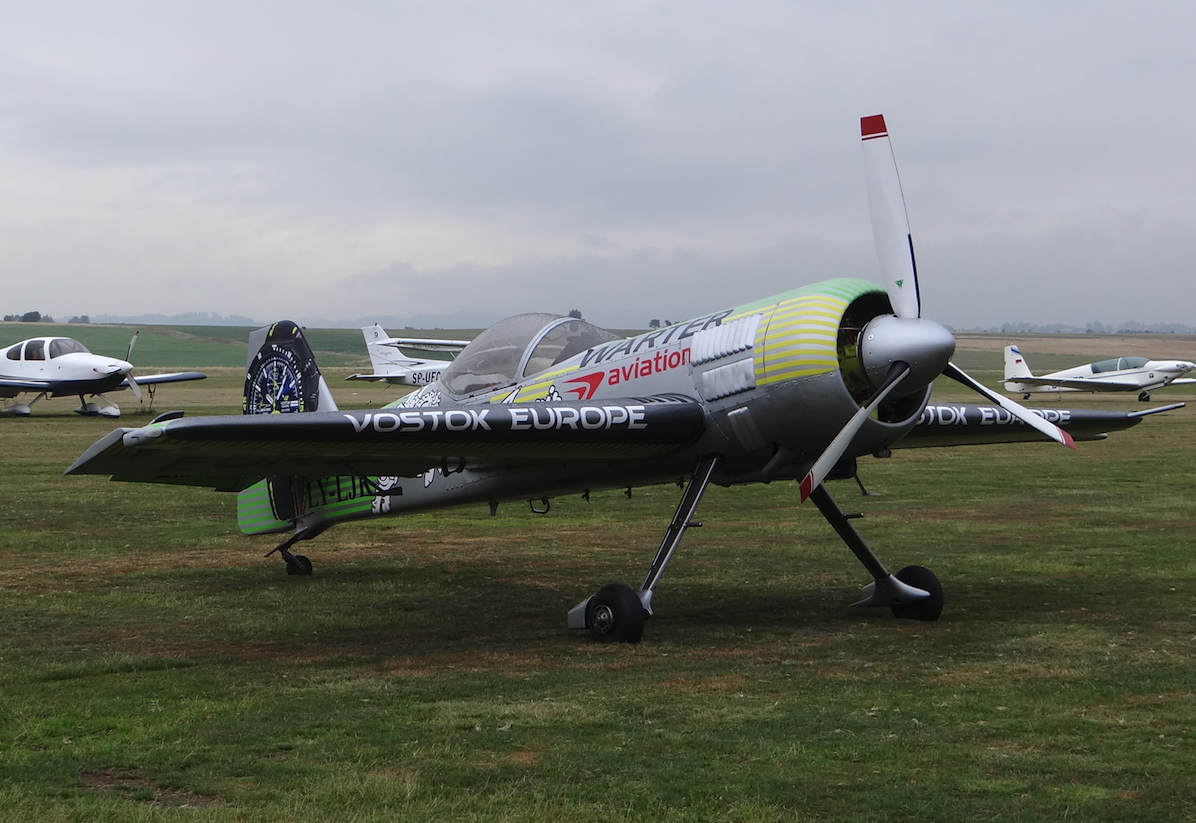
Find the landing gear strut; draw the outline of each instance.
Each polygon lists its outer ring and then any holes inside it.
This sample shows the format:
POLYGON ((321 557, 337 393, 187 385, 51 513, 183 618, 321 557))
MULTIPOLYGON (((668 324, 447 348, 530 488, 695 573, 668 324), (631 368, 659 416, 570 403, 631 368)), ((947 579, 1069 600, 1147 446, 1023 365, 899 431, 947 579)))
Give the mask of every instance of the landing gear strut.
POLYGON ((873 577, 873 581, 862 588, 861 599, 852 606, 889 606, 896 617, 929 621, 937 620, 943 607, 943 590, 935 575, 921 566, 909 566, 892 575, 851 524, 850 520, 823 486, 819 485, 811 492, 810 497, 826 519, 873 577))
POLYGON ((587 628, 594 639, 602 643, 618 642, 637 643, 641 639, 645 618, 652 615, 651 600, 653 592, 687 528, 702 525, 691 520, 720 459, 718 454, 701 458, 677 508, 649 571, 638 592, 633 592, 628 586, 621 584, 610 584, 569 611, 568 628, 587 628))
POLYGON ((294 544, 300 541, 314 538, 328 528, 328 524, 325 524, 298 529, 288 538, 264 556, 267 557, 278 552, 285 562, 287 575, 307 576, 312 574, 313 565, 309 558, 300 554, 292 554, 289 550, 294 544))

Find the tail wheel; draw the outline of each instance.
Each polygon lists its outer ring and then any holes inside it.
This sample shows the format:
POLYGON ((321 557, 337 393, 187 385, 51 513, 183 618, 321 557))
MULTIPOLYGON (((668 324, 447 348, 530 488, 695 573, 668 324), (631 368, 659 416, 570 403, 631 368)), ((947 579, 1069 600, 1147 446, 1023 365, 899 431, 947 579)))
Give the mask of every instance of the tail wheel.
POLYGON ((595 640, 602 643, 613 643, 617 642, 638 643, 641 638, 645 623, 645 613, 640 599, 628 586, 621 584, 611 584, 604 587, 591 598, 586 610, 586 626, 595 640))
POLYGON ((944 598, 942 586, 936 576, 926 568, 917 565, 905 567, 896 573, 895 577, 903 583, 925 590, 929 593, 929 597, 912 604, 891 607, 894 617, 927 621, 937 620, 943 609, 944 598))
POLYGON ((313 567, 312 563, 309 558, 303 555, 290 555, 285 558, 286 562, 286 570, 288 575, 311 575, 313 567))

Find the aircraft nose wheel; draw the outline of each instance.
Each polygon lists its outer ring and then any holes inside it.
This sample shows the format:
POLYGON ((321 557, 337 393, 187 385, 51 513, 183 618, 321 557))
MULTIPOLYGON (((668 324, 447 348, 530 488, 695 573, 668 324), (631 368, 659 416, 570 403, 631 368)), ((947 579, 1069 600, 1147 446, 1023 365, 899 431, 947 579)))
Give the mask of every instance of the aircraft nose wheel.
POLYGON ((613 643, 617 642, 638 643, 641 639, 645 623, 645 611, 639 598, 628 586, 621 584, 608 584, 591 598, 587 607, 585 619, 586 626, 595 640, 602 643, 613 643))
POLYGON ((891 607, 892 613, 898 618, 932 621, 937 620, 943 610, 944 596, 941 584, 935 575, 923 566, 907 566, 896 573, 895 577, 903 583, 925 590, 929 593, 929 597, 912 604, 891 607))

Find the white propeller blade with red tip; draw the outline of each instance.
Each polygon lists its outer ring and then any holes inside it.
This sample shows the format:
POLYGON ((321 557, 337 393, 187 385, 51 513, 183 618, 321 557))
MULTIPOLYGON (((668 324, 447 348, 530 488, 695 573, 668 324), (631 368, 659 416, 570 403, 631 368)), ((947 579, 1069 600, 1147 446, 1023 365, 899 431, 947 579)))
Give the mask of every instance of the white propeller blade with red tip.
POLYGON ((923 391, 940 373, 961 382, 1010 412, 1013 416, 1059 443, 1075 448, 1072 437, 1058 427, 1011 400, 981 385, 951 362, 955 339, 944 326, 921 317, 920 293, 914 251, 904 199, 886 125, 882 114, 860 118, 870 212, 879 260, 893 315, 880 315, 871 320, 860 335, 860 358, 866 374, 877 392, 852 417, 814 463, 800 485, 803 502, 838 463, 870 415, 889 395, 906 396, 923 391))
POLYGON ((876 392, 867 404, 859 410, 839 433, 811 468, 800 484, 800 499, 803 503, 816 487, 822 483, 830 472, 842 457, 850 443, 865 421, 892 391, 900 381, 910 374, 910 368, 904 364, 895 364, 884 386, 876 392))
POLYGON ((919 317, 921 313, 919 285, 908 216, 895 160, 883 114, 860 118, 867 191, 874 236, 884 282, 895 314, 901 318, 919 317))
POLYGON ((994 391, 989 389, 968 375, 953 363, 949 363, 943 374, 971 388, 1013 414, 1018 419, 1052 439, 1074 450, 1076 446, 1072 437, 1065 431, 1017 403, 994 391))
MULTIPOLYGON (((864 153, 866 179, 874 236, 889 299, 897 318, 920 317, 920 294, 911 232, 897 168, 884 117, 878 114, 861 118, 861 131, 864 153)), ((1059 443, 1075 448, 1073 439, 1064 431, 1013 401, 985 387, 948 360, 941 366, 941 373, 971 388, 1008 411, 1017 418, 1059 443)), ((897 339, 888 347, 890 351, 909 345, 906 341, 897 339)), ((890 357, 915 363, 897 351, 890 357)))

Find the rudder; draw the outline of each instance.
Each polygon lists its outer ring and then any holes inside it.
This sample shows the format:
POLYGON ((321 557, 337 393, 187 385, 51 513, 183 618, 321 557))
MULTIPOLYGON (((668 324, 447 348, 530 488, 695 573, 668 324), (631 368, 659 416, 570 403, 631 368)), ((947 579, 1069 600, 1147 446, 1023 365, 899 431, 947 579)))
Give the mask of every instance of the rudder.
POLYGON ((1018 347, 1010 344, 1004 348, 1004 382, 1017 382, 1018 378, 1033 377, 1032 373, 1018 347))
POLYGON ((250 332, 243 399, 243 414, 263 414, 329 411, 337 411, 337 406, 321 374, 301 328, 291 321, 280 321, 250 332))
MULTIPOLYGON (((316 363, 314 355, 299 325, 291 321, 280 321, 250 332, 243 395, 243 414, 282 414, 337 410, 337 406, 316 363)), ((238 526, 244 534, 261 534, 288 530, 297 519, 306 512, 306 478, 280 476, 267 478, 238 493, 238 526)))

